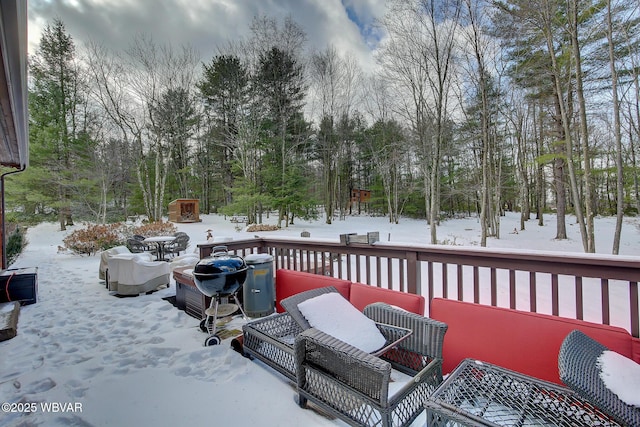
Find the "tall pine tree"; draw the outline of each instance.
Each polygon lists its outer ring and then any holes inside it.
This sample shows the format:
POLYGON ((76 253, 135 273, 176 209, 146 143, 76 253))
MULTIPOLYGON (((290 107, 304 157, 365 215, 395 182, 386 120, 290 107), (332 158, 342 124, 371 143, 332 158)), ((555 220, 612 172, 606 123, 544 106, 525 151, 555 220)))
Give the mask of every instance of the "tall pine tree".
POLYGON ((79 171, 89 170, 86 166, 91 150, 91 141, 88 137, 86 103, 79 65, 76 61, 74 44, 62 21, 55 19, 52 24, 47 25, 44 30, 36 54, 31 58, 30 67, 32 82, 29 101, 30 119, 31 167, 24 181, 29 186, 30 198, 38 204, 54 208, 57 212, 61 230, 73 224, 72 213, 72 200, 79 184, 87 181, 78 175, 79 171))
POLYGON ((293 55, 276 47, 260 55, 258 69, 255 78, 255 84, 262 102, 268 107, 263 128, 266 138, 270 143, 266 154, 268 167, 264 170, 267 175, 265 181, 273 197, 273 204, 279 211, 280 221, 284 220, 287 226, 295 213, 299 215, 304 213, 303 203, 306 186, 303 185, 304 157, 305 147, 308 143, 308 124, 304 119, 302 112, 306 87, 304 83, 303 68, 293 55))

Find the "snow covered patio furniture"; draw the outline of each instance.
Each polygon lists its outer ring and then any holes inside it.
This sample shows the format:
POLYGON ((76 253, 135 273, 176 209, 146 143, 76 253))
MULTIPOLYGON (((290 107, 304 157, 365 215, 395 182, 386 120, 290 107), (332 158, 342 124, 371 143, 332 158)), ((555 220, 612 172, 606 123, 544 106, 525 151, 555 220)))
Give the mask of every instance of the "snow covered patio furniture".
POLYGON ((295 342, 295 364, 299 405, 304 408, 309 401, 352 425, 369 426, 408 426, 423 410, 428 397, 442 381, 441 358, 443 341, 446 330, 445 324, 394 308, 384 303, 375 303, 365 309, 365 315, 378 322, 393 323, 414 330, 412 334, 394 348, 379 357, 357 348, 314 328, 307 329, 297 336, 295 342))
POLYGON ((410 424, 423 410, 427 397, 442 380, 442 347, 447 325, 381 302, 368 305, 361 314, 379 328, 383 337, 381 343, 371 345, 384 347, 383 351, 365 351, 314 328, 309 328, 304 309, 300 310, 299 305, 316 297, 341 297, 334 287, 310 290, 285 299, 281 303, 288 311, 251 322, 244 326, 244 348, 246 353, 261 360, 290 379, 296 381, 300 406, 304 408, 308 400, 353 425, 366 425, 400 426, 410 424))
POLYGON ((116 246, 102 252, 100 257, 99 272, 99 279, 107 281, 108 280, 108 276, 107 272, 108 268, 108 262, 109 258, 117 255, 126 254, 131 254, 130 250, 125 246, 116 246))
POLYGON ((165 253, 172 257, 180 255, 180 252, 186 252, 190 239, 190 237, 185 233, 181 232, 177 232, 175 235, 175 240, 168 245, 165 249, 165 253))
POLYGON ((635 426, 640 426, 640 365, 617 353, 609 351, 606 347, 578 330, 574 330, 565 339, 560 350, 558 364, 561 380, 580 396, 613 418, 622 425, 635 426), (603 380, 603 376, 611 383, 609 384, 603 380))
POLYGON ((312 328, 304 332, 288 313, 281 313, 253 321, 244 326, 244 349, 246 353, 262 361, 291 380, 302 383, 303 396, 325 408, 332 407, 330 411, 350 423, 358 425, 407 425, 422 411, 427 397, 442 380, 441 359, 443 341, 446 330, 446 324, 381 303, 375 303, 365 307, 364 314, 375 322, 395 325, 414 331, 409 337, 379 358, 312 328), (373 381, 365 387, 338 380, 328 380, 326 376, 311 382, 301 379, 297 373, 303 372, 306 378, 314 372, 304 350, 300 356, 295 356, 296 337, 304 336, 319 340, 318 345, 323 345, 329 340, 329 353, 346 351, 347 355, 337 363, 351 363, 341 368, 348 371, 373 373, 373 381), (318 381, 331 387, 334 394, 325 397, 322 393, 315 397, 309 395, 318 381), (361 408, 353 413, 350 404, 361 408), (393 395, 387 385, 393 390, 401 389, 393 395), (384 420, 395 420, 390 424, 385 424, 384 420), (397 378, 402 381, 390 381, 397 378))
POLYGON ((537 426, 569 427, 592 426, 609 427, 621 425, 569 388, 545 381, 488 363, 466 358, 437 389, 429 398, 425 404, 426 412, 426 424, 430 427, 461 426, 537 426))
POLYGON ((377 356, 383 354, 410 336, 414 330, 383 323, 376 323, 360 312, 333 287, 325 287, 302 292, 282 300, 281 304, 293 319, 304 330, 315 327, 332 336, 341 339, 362 350, 377 356))
POLYGON ((109 291, 117 291, 120 271, 121 267, 126 268, 130 261, 137 258, 147 261, 151 261, 154 257, 149 253, 145 252, 141 253, 132 253, 127 250, 126 252, 122 252, 114 255, 108 255, 106 258, 107 267, 106 272, 106 286, 109 291))
POLYGON ((139 239, 140 236, 136 236, 127 239, 126 245, 131 253, 139 253, 148 252, 155 253, 155 248, 152 248, 142 240, 139 239))
POLYGON ((376 322, 393 325, 415 331, 420 331, 417 337, 415 332, 402 345, 403 351, 397 350, 397 355, 404 354, 407 360, 403 362, 415 368, 415 362, 429 357, 439 357, 441 348, 422 341, 434 340, 442 342, 442 323, 432 321, 416 313, 424 313, 424 297, 355 283, 340 279, 314 274, 283 269, 277 269, 276 274, 276 303, 279 313, 252 321, 243 326, 243 352, 260 360, 292 381, 296 381, 296 375, 294 357, 294 339, 304 330, 280 304, 281 300, 304 291, 331 286, 335 287, 341 295, 348 297, 355 307, 363 306, 364 314, 376 322), (364 307, 378 300, 405 309, 403 310, 377 310, 372 307, 364 307), (434 335, 430 336, 432 330, 434 335))
POLYGON ((117 256, 110 259, 109 264, 110 278, 117 278, 109 281, 109 290, 115 291, 116 294, 124 296, 131 295, 137 295, 155 290, 160 286, 169 285, 171 272, 169 264, 163 261, 152 261, 148 258, 150 254, 146 254, 148 257, 139 256, 127 257, 117 256))

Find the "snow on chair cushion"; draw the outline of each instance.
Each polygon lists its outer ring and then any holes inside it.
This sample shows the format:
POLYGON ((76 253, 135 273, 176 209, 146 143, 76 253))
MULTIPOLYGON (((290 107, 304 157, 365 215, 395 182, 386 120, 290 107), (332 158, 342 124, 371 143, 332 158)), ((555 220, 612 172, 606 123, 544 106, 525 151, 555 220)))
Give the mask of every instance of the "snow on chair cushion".
POLYGON ((298 308, 311 326, 319 330, 368 353, 372 353, 386 345, 386 340, 373 321, 360 312, 339 293, 331 292, 304 301, 298 304, 298 308))

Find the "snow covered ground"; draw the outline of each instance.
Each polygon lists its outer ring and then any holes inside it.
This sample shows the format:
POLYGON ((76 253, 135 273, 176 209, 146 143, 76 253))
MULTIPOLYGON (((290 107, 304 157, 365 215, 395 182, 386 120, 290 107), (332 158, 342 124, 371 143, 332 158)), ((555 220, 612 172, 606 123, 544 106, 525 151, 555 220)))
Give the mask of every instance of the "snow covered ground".
MULTIPOLYGON (((0 343, 0 403, 11 403, 22 412, 0 411, 0 426, 143 426, 222 425, 245 426, 320 426, 345 424, 310 410, 301 410, 295 403, 295 391, 292 385, 259 363, 242 357, 231 349, 226 341, 220 346, 203 347, 204 334, 198 329, 199 322, 162 299, 175 293, 174 282, 168 289, 132 298, 118 298, 110 294, 98 279, 99 256, 77 256, 60 249, 64 237, 80 225, 63 232, 57 231, 57 224, 45 223, 28 230, 28 245, 12 267, 38 267, 38 303, 21 308, 17 337, 0 343)), ((217 215, 202 215, 203 222, 176 225, 191 236, 190 251, 206 239, 206 229, 212 229, 214 236, 238 239, 260 235, 298 237, 302 231, 308 231, 313 239, 329 239, 337 241, 340 234, 379 231, 381 240, 395 243, 426 244, 430 231, 424 221, 403 219, 400 224, 390 224, 386 218, 352 217, 329 226, 320 221, 301 221, 282 231, 252 233, 238 232, 229 220, 217 215)), ((582 253, 578 226, 568 225, 569 239, 556 242, 554 216, 547 216, 543 228, 534 220, 528 221, 526 230, 509 234, 519 223, 517 214, 508 214, 502 221, 502 239, 489 239, 489 247, 582 253)), ((438 232, 439 241, 450 244, 477 246, 480 238, 479 223, 473 218, 444 221, 438 232)), ((620 254, 636 257, 640 252, 638 220, 625 219, 620 254)), ((610 254, 615 218, 597 218, 597 252, 610 254)), ((419 418, 413 425, 424 425, 424 418, 419 418)))

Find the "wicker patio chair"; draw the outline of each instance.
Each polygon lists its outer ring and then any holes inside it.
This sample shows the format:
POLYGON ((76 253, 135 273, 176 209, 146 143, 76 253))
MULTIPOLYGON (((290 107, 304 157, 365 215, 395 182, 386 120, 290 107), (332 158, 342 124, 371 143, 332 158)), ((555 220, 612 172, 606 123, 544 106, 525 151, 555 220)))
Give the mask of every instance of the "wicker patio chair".
MULTIPOLYGON (((332 286, 309 290, 299 293, 282 300, 281 305, 299 326, 303 331, 312 327, 297 306, 302 302, 321 295, 329 293, 338 293, 337 289, 332 286)), ((409 337, 413 333, 412 329, 396 325, 392 325, 380 322, 374 320, 378 329, 386 341, 384 346, 376 351, 372 352, 375 357, 383 354, 395 347, 401 342, 409 337)))
POLYGON ((167 248, 167 253, 171 254, 172 256, 176 256, 180 254, 180 252, 186 251, 190 240, 189 236, 185 233, 179 232, 175 234, 176 238, 167 248))
POLYGON ((376 303, 365 308, 365 313, 372 318, 410 328, 415 332, 392 350, 379 357, 360 350, 314 328, 307 329, 298 335, 295 342, 295 363, 299 406, 305 408, 308 400, 351 425, 362 426, 403 426, 411 424, 423 410, 428 397, 442 381, 442 347, 447 327, 444 323, 403 311, 382 303, 376 303), (392 368, 408 376, 408 380, 402 383, 392 382, 392 368))
POLYGON ((568 334, 561 346, 559 353, 558 365, 561 380, 583 398, 591 403, 623 425, 634 426, 640 426, 640 408, 628 404, 620 400, 611 390, 607 388, 600 376, 600 367, 597 361, 601 354, 608 349, 603 345, 577 330, 575 330, 568 334))
POLYGON ((149 252, 154 253, 157 251, 149 247, 144 243, 136 238, 132 237, 127 239, 126 244, 127 247, 131 253, 136 253, 149 252))

